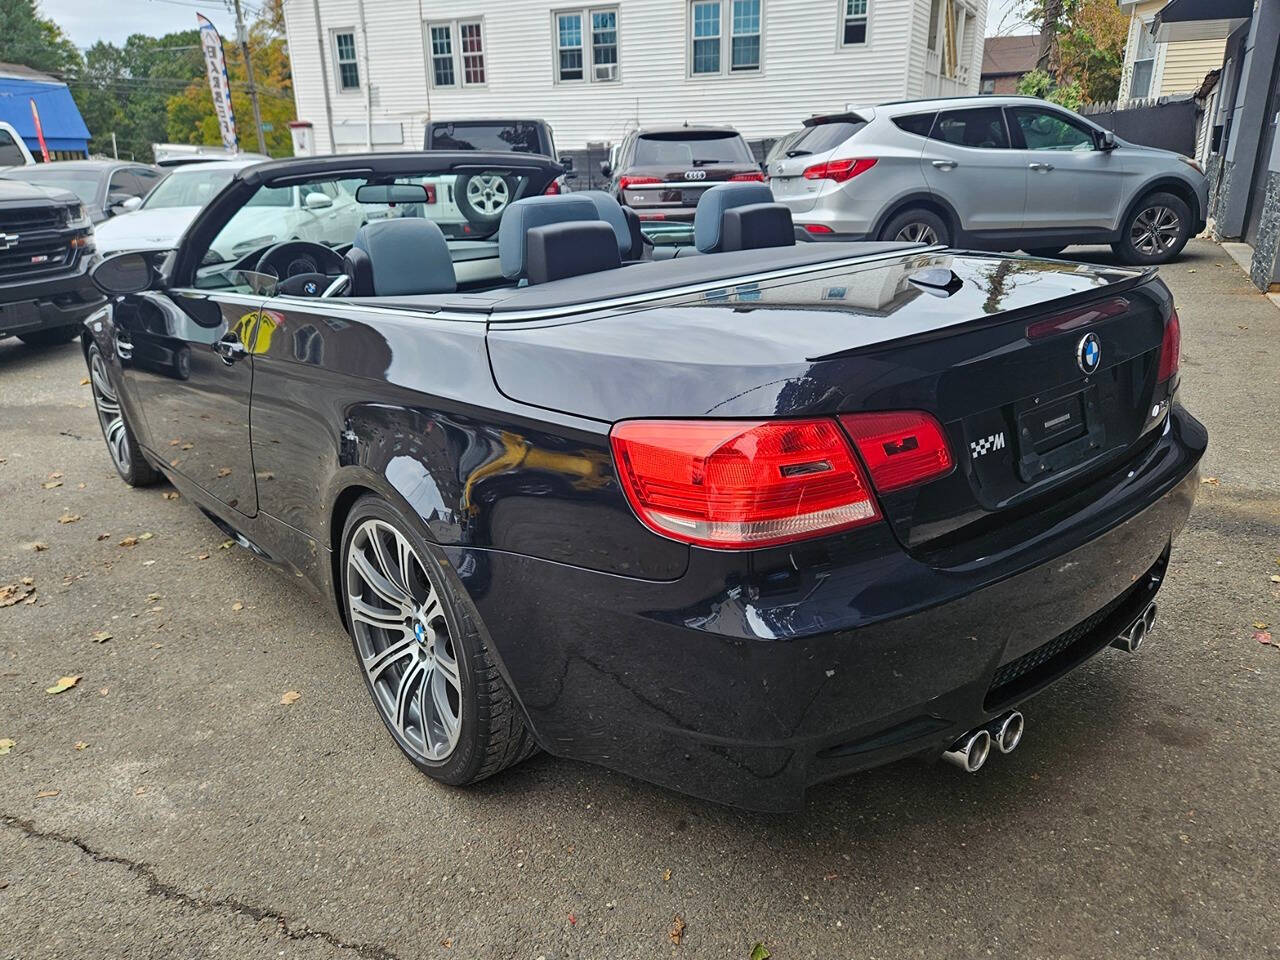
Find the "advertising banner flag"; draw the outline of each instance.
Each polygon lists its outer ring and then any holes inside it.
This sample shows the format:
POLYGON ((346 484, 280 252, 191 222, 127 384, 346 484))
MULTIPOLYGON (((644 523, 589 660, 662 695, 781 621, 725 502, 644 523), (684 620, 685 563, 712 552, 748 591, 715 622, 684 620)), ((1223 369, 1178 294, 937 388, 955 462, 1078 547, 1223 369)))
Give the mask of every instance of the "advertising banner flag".
POLYGON ((203 15, 197 14, 201 46, 205 57, 207 73, 215 110, 223 143, 229 150, 236 151, 238 147, 238 140, 222 40, 214 25, 203 15))

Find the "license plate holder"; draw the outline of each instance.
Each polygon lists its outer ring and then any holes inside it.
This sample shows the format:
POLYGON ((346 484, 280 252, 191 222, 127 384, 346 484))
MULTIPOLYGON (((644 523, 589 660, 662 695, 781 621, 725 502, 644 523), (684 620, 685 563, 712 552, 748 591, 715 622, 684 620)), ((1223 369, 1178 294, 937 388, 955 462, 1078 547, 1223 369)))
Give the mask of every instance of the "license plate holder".
POLYGON ((1103 448, 1105 437, 1098 386, 1094 383, 1082 389, 1056 395, 1033 397, 1015 404, 1017 431, 1018 470, 1021 479, 1028 483, 1078 465, 1103 448))

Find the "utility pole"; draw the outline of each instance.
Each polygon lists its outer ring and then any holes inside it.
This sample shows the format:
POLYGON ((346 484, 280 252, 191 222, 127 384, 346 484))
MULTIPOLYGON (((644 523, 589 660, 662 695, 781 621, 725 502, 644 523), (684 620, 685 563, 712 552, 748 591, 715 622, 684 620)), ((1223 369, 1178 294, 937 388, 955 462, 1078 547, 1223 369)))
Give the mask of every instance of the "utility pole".
POLYGON ((248 41, 248 34, 243 20, 240 0, 234 0, 234 7, 236 22, 237 38, 240 44, 246 67, 247 89, 252 105, 259 151, 263 156, 267 153, 260 109, 248 41))

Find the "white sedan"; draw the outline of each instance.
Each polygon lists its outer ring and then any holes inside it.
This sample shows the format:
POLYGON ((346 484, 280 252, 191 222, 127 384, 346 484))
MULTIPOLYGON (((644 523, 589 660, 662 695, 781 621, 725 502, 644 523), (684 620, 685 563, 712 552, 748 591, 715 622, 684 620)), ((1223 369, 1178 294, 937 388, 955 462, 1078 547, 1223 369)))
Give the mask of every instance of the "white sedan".
MULTIPOLYGON (((260 190, 246 207, 236 214, 219 236, 219 249, 210 252, 225 260, 234 260, 253 250, 275 243, 296 239, 307 240, 333 246, 349 243, 367 216, 340 180, 310 184, 305 191, 296 186, 260 190)), ((177 168, 158 184, 133 212, 121 214, 100 225, 95 231, 96 247, 103 256, 124 251, 161 250, 177 247, 178 240, 205 203, 226 185, 236 171, 261 161, 253 160, 207 162, 177 168)))

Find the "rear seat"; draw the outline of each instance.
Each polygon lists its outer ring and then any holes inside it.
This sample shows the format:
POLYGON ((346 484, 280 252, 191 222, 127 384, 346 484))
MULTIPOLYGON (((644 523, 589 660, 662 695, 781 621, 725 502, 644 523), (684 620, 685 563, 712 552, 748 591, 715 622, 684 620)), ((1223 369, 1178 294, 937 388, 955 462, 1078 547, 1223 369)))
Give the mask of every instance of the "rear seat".
POLYGON ((629 256, 634 245, 629 226, 621 208, 613 198, 599 191, 586 191, 567 195, 540 196, 516 200, 504 213, 498 232, 499 259, 503 275, 508 279, 533 284, 620 267, 624 256, 629 256))
POLYGON ((795 245, 795 232, 789 208, 775 201, 769 187, 764 183, 744 182, 719 184, 705 191, 699 200, 695 213, 694 236, 696 252, 704 254, 795 245))

